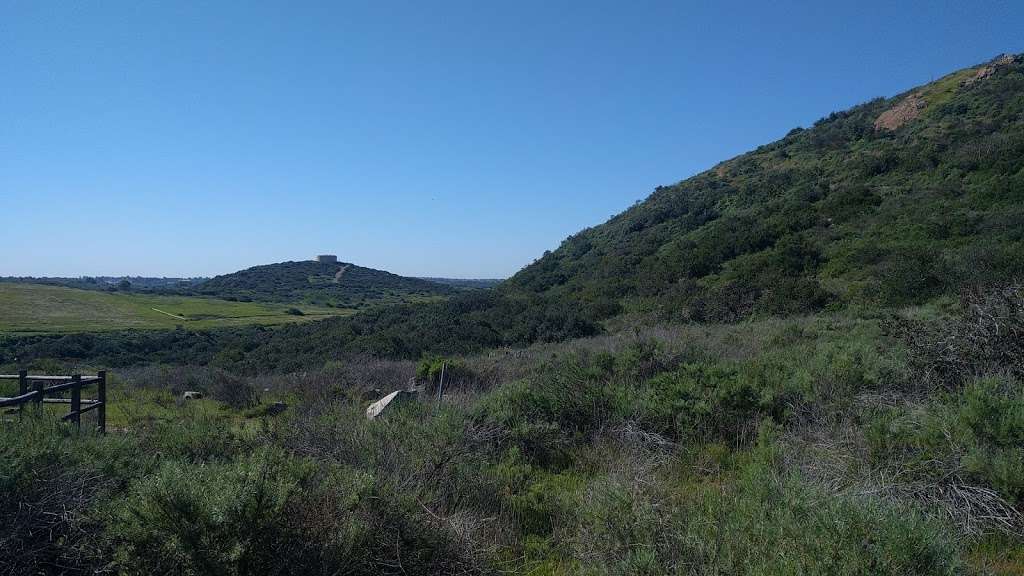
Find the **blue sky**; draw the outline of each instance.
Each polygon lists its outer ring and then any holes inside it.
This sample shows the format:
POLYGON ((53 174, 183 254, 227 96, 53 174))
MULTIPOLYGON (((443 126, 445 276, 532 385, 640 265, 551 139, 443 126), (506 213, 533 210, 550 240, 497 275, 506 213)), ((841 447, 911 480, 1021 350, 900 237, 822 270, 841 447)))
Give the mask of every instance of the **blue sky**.
POLYGON ((664 184, 675 182, 826 115, 876 96, 887 96, 1004 52, 1024 52, 1024 2, 773 2, 767 3, 550 1, 478 2, 60 2, 0 0, 0 275, 213 275, 263 263, 335 253, 343 260, 409 275, 500 277, 510 275, 582 227, 598 224, 664 184))

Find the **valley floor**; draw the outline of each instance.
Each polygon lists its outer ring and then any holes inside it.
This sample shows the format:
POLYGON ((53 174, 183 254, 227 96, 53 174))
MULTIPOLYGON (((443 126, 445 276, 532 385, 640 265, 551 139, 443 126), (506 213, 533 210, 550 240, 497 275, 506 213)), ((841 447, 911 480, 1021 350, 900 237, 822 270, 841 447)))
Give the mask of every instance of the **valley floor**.
POLYGON ((50 334, 110 331, 132 329, 172 329, 178 326, 194 329, 204 329, 255 324, 277 324, 352 314, 353 310, 302 305, 290 305, 252 302, 235 302, 210 298, 93 291, 36 284, 0 283, 0 333, 17 334, 50 334), (293 307, 304 314, 300 315, 287 312, 293 307))

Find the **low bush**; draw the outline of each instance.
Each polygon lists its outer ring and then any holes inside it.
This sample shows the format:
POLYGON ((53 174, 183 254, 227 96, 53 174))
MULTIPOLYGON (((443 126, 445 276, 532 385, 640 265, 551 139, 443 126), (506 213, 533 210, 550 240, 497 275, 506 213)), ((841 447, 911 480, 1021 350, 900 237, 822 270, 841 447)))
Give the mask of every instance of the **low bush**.
POLYGON ((97 503, 113 496, 129 482, 151 466, 154 458, 144 452, 139 452, 132 438, 113 436, 103 437, 89 433, 77 435, 66 425, 56 423, 45 417, 27 417, 21 423, 0 425, 0 549, 4 550, 0 563, 0 574, 88 574, 103 563, 102 526, 91 513, 97 503))
POLYGON ((486 469, 485 474, 499 500, 499 513, 502 521, 513 527, 519 536, 527 540, 530 536, 547 537, 569 518, 578 500, 583 481, 580 476, 571 472, 552 473, 544 468, 533 465, 522 454, 517 447, 513 446, 506 450, 499 461, 486 469))
POLYGON ((1006 373, 1018 377, 1024 376, 1024 284, 1010 284, 964 289, 960 299, 960 316, 951 319, 931 320, 913 319, 897 316, 890 318, 885 325, 889 333, 905 344, 912 367, 923 382, 948 388, 954 387, 974 378, 991 374, 1006 373))
POLYGON ((127 383, 134 387, 164 389, 177 398, 187 391, 198 391, 235 409, 250 408, 259 402, 257 391, 248 378, 241 377, 221 369, 201 366, 164 366, 143 367, 125 370, 120 375, 127 383))
POLYGON ((687 364, 675 372, 657 377, 646 383, 636 405, 635 415, 641 424, 653 430, 676 438, 691 437, 702 441, 723 440, 738 444, 748 441, 762 418, 775 415, 781 419, 782 404, 775 399, 762 394, 761 390, 735 366, 724 364, 687 364))
POLYGON ((428 355, 421 359, 416 370, 416 380, 426 383, 428 391, 434 391, 441 383, 443 374, 444 382, 445 391, 457 390, 462 391, 477 389, 480 378, 465 362, 457 359, 428 355))
POLYGON ((958 391, 944 394, 920 408, 892 409, 875 414, 868 424, 866 434, 871 456, 877 465, 900 465, 903 474, 947 485, 977 485, 995 490, 1005 501, 1017 506, 1024 504, 1024 390, 1016 380, 985 379, 973 383, 958 391))
POLYGON ((484 425, 497 426, 502 430, 504 439, 514 446, 532 462, 548 466, 556 466, 567 461, 567 450, 574 444, 585 440, 613 418, 613 396, 609 393, 607 380, 611 375, 611 363, 602 363, 602 355, 580 353, 560 362, 545 373, 528 379, 503 386, 484 398, 475 410, 477 421, 484 425))
POLYGON ((116 558, 128 573, 146 574, 174 572, 184 574, 223 574, 286 573, 288 570, 275 569, 276 561, 292 544, 293 540, 284 528, 285 506, 304 473, 297 462, 272 453, 243 457, 231 462, 199 465, 175 462, 166 463, 152 476, 141 480, 132 487, 126 499, 115 504, 109 524, 109 537, 116 548, 116 558))
POLYGON ((912 508, 890 505, 865 498, 855 500, 822 493, 757 458, 741 465, 734 480, 721 483, 690 482, 682 486, 654 478, 640 482, 628 477, 607 477, 594 481, 580 501, 570 551, 579 565, 578 574, 717 574, 744 575, 783 574, 862 575, 959 574, 962 569, 956 548, 945 525, 926 518, 912 508))

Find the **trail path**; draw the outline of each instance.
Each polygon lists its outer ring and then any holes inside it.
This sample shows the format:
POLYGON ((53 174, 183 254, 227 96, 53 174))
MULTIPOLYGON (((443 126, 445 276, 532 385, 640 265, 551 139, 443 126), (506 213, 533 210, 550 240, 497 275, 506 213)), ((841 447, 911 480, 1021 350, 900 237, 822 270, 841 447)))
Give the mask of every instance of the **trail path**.
POLYGON ((188 320, 188 318, 173 314, 156 308, 150 308, 153 310, 171 317, 174 318, 186 321, 188 320))
POLYGON ((349 265, 345 265, 339 269, 335 275, 333 282, 337 284, 338 283, 339 283, 341 278, 344 273, 349 267, 349 265))

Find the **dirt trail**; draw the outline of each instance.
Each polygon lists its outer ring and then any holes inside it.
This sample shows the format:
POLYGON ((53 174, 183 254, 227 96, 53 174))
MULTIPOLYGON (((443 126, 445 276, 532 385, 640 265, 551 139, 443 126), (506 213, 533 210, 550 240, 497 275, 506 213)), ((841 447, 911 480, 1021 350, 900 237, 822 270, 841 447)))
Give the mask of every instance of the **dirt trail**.
POLYGON ((185 320, 187 322, 188 318, 170 313, 156 308, 151 308, 152 310, 180 320, 185 320))
POLYGON ((335 275, 334 278, 333 282, 337 284, 338 283, 339 283, 341 278, 344 273, 350 266, 351 265, 346 265, 341 267, 335 275))

